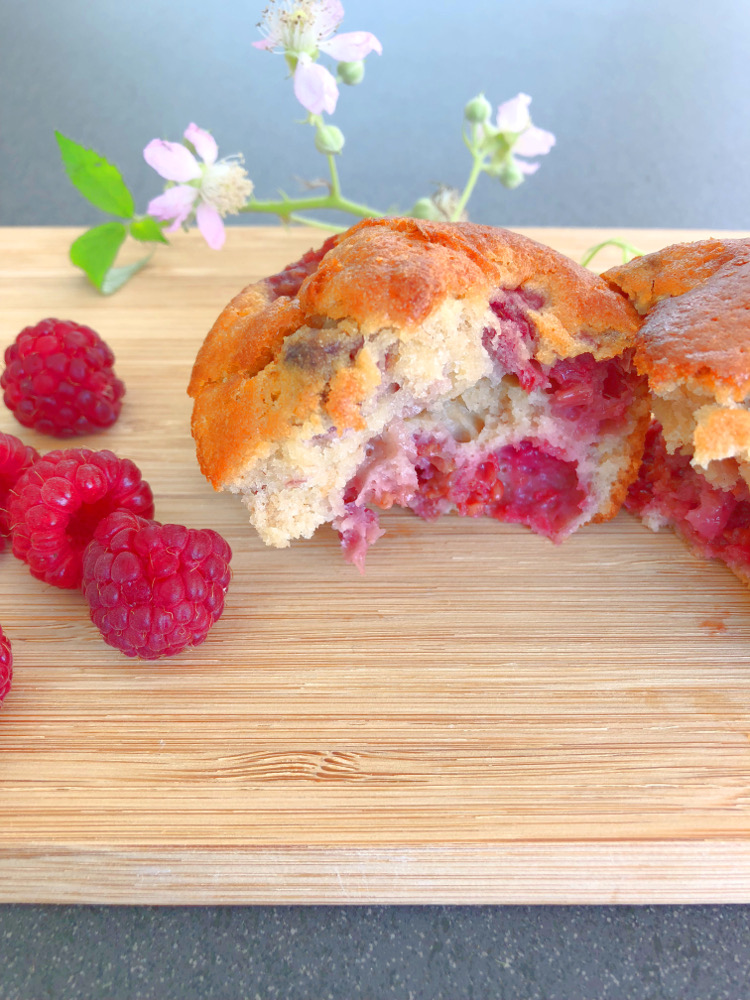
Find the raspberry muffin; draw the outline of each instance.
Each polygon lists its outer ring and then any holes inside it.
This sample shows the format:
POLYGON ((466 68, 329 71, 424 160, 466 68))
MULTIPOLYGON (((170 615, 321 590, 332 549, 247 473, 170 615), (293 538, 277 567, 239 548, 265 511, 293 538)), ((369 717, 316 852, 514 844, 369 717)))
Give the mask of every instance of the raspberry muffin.
POLYGON ((194 401, 192 427, 200 466, 215 488, 240 493, 264 542, 281 547, 329 522, 339 532, 346 557, 362 568, 366 549, 381 533, 377 512, 397 504, 429 520, 449 512, 523 524, 558 543, 587 521, 610 519, 618 510, 640 463, 649 414, 645 382, 634 370, 631 348, 641 320, 624 295, 559 253, 515 233, 467 223, 444 224, 401 218, 364 221, 277 275, 247 287, 223 310, 197 356, 189 389, 194 401))
POLYGON ((627 506, 655 530, 670 524, 699 555, 723 560, 745 583, 750 581, 750 238, 678 244, 607 271, 603 277, 627 294, 645 320, 637 339, 635 358, 637 370, 648 377, 655 423, 649 432, 643 466, 627 497, 627 506))

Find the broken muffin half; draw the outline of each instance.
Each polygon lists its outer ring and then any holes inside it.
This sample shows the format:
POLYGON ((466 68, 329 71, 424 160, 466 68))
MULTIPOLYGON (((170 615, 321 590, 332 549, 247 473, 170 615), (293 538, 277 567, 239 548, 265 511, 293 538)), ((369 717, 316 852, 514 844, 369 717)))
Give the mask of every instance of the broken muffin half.
POLYGON ((639 371, 648 377, 655 421, 648 435, 642 468, 627 497, 626 506, 654 530, 669 524, 699 555, 724 561, 745 583, 750 583, 750 238, 679 243, 607 271, 603 277, 628 295, 645 320, 637 338, 635 361, 639 371))
POLYGON ((397 504, 429 520, 449 512, 519 523, 558 542, 588 521, 609 519, 617 512, 640 463, 650 415, 645 383, 632 366, 632 345, 641 321, 631 303, 600 278, 558 253, 516 233, 468 223, 443 224, 396 218, 364 221, 276 275, 247 287, 223 310, 197 356, 189 390, 194 399, 192 427, 201 468, 214 487, 241 494, 258 534, 270 545, 285 546, 328 522, 339 532, 346 557, 362 569, 367 548, 381 533, 377 512, 397 504))

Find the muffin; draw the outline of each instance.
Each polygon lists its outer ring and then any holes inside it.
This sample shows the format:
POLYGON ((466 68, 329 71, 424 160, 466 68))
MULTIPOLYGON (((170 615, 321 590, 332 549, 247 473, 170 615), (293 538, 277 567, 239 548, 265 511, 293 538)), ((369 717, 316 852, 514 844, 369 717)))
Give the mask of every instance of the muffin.
POLYGON ((607 271, 603 277, 625 293, 645 320, 637 337, 635 359, 637 370, 648 377, 655 423, 649 432, 642 468, 627 497, 626 506, 654 530, 670 524, 699 555, 722 560, 746 583, 750 580, 750 238, 678 244, 607 271))
POLYGON ((339 532, 345 556, 362 569, 367 547, 382 534, 377 512, 398 505, 430 520, 448 512, 520 523, 558 543, 588 521, 614 517, 639 467, 650 414, 645 381, 632 365, 632 345, 641 321, 633 306, 607 283, 560 254, 518 234, 479 225, 396 218, 365 220, 276 275, 246 287, 219 316, 196 358, 189 390, 194 402, 192 425, 200 468, 215 488, 240 494, 263 541, 281 547, 329 522, 339 532))

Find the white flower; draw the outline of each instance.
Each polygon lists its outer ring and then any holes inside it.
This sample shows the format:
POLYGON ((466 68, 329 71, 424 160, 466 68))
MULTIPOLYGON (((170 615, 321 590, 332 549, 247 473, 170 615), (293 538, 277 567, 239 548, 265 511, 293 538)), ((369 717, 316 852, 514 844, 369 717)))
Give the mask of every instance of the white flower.
POLYGON ((167 231, 171 231, 188 222, 193 214, 201 234, 212 249, 221 249, 225 239, 224 216, 239 212, 247 202, 253 190, 252 182, 236 157, 230 157, 217 161, 218 147, 210 133, 191 123, 184 133, 184 138, 193 146, 203 163, 183 144, 154 139, 144 149, 144 159, 160 176, 173 183, 159 196, 149 201, 147 213, 161 221, 172 221, 167 231))
POLYGON ((294 93, 301 104, 312 114, 333 113, 338 99, 338 85, 330 71, 315 62, 321 51, 340 62, 354 62, 364 59, 372 50, 382 54, 382 45, 372 33, 363 31, 333 35, 345 14, 340 0, 273 0, 265 11, 259 27, 265 38, 252 44, 255 48, 283 53, 294 68, 294 93))
POLYGON ((532 98, 521 92, 517 96, 501 104, 498 108, 495 126, 495 132, 501 134, 510 148, 507 167, 510 173, 517 173, 521 175, 529 175, 535 173, 540 163, 517 158, 547 155, 556 142, 555 137, 552 133, 532 125, 529 109, 532 98))

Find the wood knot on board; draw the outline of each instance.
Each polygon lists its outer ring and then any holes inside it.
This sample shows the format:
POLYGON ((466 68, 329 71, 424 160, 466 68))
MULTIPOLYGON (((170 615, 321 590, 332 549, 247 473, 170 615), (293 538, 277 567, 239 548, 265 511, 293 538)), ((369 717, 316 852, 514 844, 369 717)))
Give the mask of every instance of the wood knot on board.
POLYGON ((227 780, 254 780, 277 781, 300 780, 312 781, 393 780, 402 779, 394 762, 386 760, 378 766, 377 755, 365 755, 354 752, 310 750, 284 753, 280 752, 263 752, 235 755, 217 760, 217 778, 227 780))

